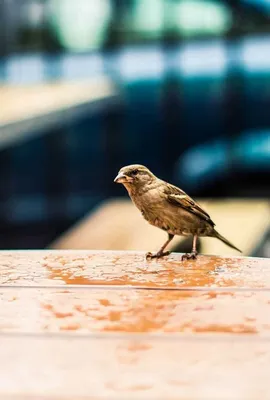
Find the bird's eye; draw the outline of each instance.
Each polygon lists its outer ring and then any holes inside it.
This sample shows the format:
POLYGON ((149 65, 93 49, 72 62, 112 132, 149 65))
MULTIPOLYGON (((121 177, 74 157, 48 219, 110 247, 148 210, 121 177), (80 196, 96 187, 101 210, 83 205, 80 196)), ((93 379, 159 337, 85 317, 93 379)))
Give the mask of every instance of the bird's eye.
POLYGON ((139 169, 136 169, 132 171, 132 175, 135 176, 137 175, 139 171, 137 170, 139 169))

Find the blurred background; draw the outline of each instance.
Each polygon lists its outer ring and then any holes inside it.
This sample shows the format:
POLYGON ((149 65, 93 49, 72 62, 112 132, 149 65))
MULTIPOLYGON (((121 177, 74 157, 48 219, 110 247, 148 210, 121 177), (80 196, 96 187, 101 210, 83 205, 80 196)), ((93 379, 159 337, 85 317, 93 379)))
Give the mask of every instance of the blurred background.
MULTIPOLYGON (((154 238, 155 229, 142 222, 138 212, 133 220, 134 208, 127 199, 126 190, 112 182, 120 167, 133 163, 144 163, 158 176, 179 186, 201 202, 216 222, 218 230, 243 249, 245 255, 270 257, 269 195, 270 191, 270 0, 264 0, 17 0, 0 0, 0 249, 57 247, 68 248, 133 248, 153 250, 161 245, 165 235, 154 238)), ((214 241, 205 251, 227 253, 231 250, 218 248, 218 241, 214 241)), ((175 244, 175 250, 186 251, 187 242, 182 241, 175 244)))

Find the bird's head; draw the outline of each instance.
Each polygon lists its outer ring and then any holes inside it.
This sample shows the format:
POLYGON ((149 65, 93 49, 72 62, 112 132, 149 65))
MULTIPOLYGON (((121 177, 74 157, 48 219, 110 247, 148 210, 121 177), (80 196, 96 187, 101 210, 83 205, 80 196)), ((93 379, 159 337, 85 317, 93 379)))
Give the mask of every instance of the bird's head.
POLYGON ((135 165, 131 165, 121 168, 118 174, 114 180, 115 183, 121 183, 128 189, 135 188, 140 188, 146 185, 149 185, 155 178, 154 174, 147 168, 145 166, 136 164, 135 165))

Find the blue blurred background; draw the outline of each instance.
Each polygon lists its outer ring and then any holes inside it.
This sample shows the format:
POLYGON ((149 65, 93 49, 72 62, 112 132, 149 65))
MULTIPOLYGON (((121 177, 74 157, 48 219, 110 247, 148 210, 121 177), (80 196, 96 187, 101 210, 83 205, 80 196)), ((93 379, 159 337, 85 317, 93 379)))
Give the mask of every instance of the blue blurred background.
MULTIPOLYGON (((94 108, 67 118, 62 117, 47 128, 30 124, 23 136, 20 121, 0 125, 0 248, 41 248, 45 246, 103 200, 125 194, 112 180, 121 166, 135 162, 145 164, 159 176, 180 186, 192 196, 218 198, 269 198, 270 186, 270 2, 266 0, 75 0, 0 0, 0 88, 22 86, 32 87, 45 83, 86 81, 107 78, 114 84, 114 96, 102 99, 94 108)), ((0 90, 0 116, 5 97, 0 90)), ((266 255, 260 250, 256 255, 266 255)), ((25 101, 25 107, 32 107, 25 101)))

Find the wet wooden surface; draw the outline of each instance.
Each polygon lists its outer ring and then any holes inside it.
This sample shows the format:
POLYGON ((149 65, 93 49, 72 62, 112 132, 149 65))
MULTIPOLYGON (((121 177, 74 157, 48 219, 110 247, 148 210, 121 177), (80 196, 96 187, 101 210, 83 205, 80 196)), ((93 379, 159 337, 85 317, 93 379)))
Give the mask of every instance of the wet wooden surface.
POLYGON ((70 251, 0 251, 0 334, 1 338, 0 355, 0 399, 30 399, 38 398, 55 399, 208 399, 255 399, 270 398, 269 379, 270 349, 270 260, 235 257, 223 258, 212 256, 201 256, 195 261, 181 261, 180 254, 173 254, 163 260, 146 261, 143 253, 134 252, 70 251))

